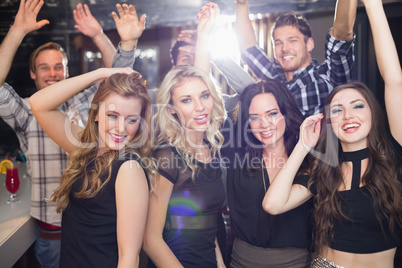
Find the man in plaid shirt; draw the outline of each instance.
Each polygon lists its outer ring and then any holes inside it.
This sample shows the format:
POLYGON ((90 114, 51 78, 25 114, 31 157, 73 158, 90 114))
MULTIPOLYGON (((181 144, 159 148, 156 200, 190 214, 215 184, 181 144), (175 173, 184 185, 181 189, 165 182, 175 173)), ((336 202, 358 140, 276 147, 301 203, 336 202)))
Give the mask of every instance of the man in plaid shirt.
MULTIPOLYGON (((0 115, 7 124, 16 132, 22 150, 27 158, 27 167, 31 177, 32 186, 30 215, 39 221, 39 231, 35 246, 35 256, 42 267, 58 267, 60 248, 60 236, 61 214, 56 213, 56 203, 48 202, 55 188, 59 186, 61 176, 67 165, 67 154, 48 137, 36 120, 33 115, 27 98, 21 98, 10 85, 5 82, 15 54, 25 35, 38 29, 49 23, 48 20, 36 21, 37 15, 43 4, 40 0, 26 1, 22 0, 13 25, 4 39, 0 47, 0 57, 2 61, 0 68, 0 115)), ((134 51, 124 51, 127 44, 123 39, 117 50, 103 32, 99 23, 91 14, 87 6, 79 4, 74 12, 74 17, 80 32, 92 38, 102 54, 105 66, 132 67, 134 63, 134 51)), ((30 68, 31 78, 35 81, 36 89, 40 90, 49 85, 68 78, 67 56, 62 47, 56 43, 48 43, 41 46, 32 53, 30 60, 30 68)), ((78 94, 59 107, 60 111, 66 114, 69 119, 79 124, 85 124, 93 95, 97 89, 97 85, 94 85, 78 94)))
POLYGON ((239 44, 243 60, 258 78, 262 79, 266 77, 280 80, 285 84, 290 92, 295 98, 300 110, 305 117, 322 112, 325 99, 335 86, 351 81, 354 58, 354 39, 353 28, 356 14, 357 0, 338 0, 335 13, 335 18, 333 26, 329 31, 326 37, 326 48, 325 61, 319 65, 316 61, 311 59, 310 53, 314 47, 314 42, 311 36, 311 30, 306 20, 300 16, 290 13, 278 17, 273 28, 272 37, 275 55, 275 60, 269 59, 266 53, 257 46, 257 42, 249 16, 248 0, 236 0, 236 26, 239 44))

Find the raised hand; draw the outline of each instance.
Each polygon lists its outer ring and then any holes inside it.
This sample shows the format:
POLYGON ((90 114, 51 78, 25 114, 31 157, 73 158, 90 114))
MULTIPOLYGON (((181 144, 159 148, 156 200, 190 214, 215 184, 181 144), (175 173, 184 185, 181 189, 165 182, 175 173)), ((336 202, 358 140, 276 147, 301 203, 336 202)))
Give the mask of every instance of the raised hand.
POLYGON ((321 123, 322 118, 323 120, 323 115, 322 113, 310 116, 305 119, 300 127, 300 137, 299 142, 301 142, 304 148, 308 151, 310 151, 317 143, 320 135, 321 123))
POLYGON ((93 39, 98 35, 102 33, 103 31, 101 25, 91 13, 87 4, 83 5, 80 3, 78 4, 77 4, 76 8, 73 12, 74 19, 76 23, 77 24, 73 26, 83 34, 93 39))
POLYGON ((18 12, 15 19, 13 26, 14 29, 18 29, 25 35, 31 32, 39 29, 48 24, 49 24, 49 21, 44 19, 38 22, 35 20, 38 14, 44 3, 44 0, 21 0, 18 12))
POLYGON ((142 34, 145 28, 145 24, 146 14, 143 14, 139 19, 135 7, 132 5, 122 4, 124 5, 117 4, 116 7, 119 15, 112 11, 112 16, 115 22, 116 27, 122 42, 122 48, 126 50, 125 45, 133 46, 132 49, 136 46, 138 40, 142 34))
POLYGON ((220 10, 218 5, 214 3, 210 2, 207 2, 201 9, 198 13, 197 18, 199 21, 198 28, 197 26, 197 31, 198 35, 203 34, 209 34, 212 30, 214 28, 217 17, 219 17, 220 13, 220 10))
POLYGON ((190 44, 194 46, 196 45, 197 39, 197 31, 195 30, 182 30, 179 34, 177 39, 178 41, 182 41, 190 44))

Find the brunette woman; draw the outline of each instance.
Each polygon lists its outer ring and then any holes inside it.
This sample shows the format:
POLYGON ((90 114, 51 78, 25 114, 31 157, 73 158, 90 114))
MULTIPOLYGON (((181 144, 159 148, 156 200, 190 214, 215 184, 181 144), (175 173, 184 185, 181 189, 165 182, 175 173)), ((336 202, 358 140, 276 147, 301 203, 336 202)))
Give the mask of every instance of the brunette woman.
POLYGON ((276 175, 283 166, 298 140, 299 126, 304 118, 298 109, 294 99, 283 84, 278 81, 270 79, 258 82, 247 87, 241 95, 237 116, 237 123, 234 128, 229 125, 224 129, 229 130, 235 129, 237 140, 225 134, 225 147, 222 151, 228 164, 227 175, 227 187, 231 227, 234 238, 231 263, 231 267, 307 267, 310 262, 311 227, 309 223, 309 209, 311 205, 307 203, 302 206, 281 215, 270 215, 262 209, 261 203, 272 182, 276 179, 276 175))
POLYGON ((371 26, 379 69, 385 83, 385 102, 390 130, 392 137, 388 136, 385 117, 380 106, 372 93, 364 84, 356 82, 337 87, 327 98, 324 115, 318 115, 307 118, 301 128, 301 139, 295 148, 286 165, 277 176, 281 180, 276 180, 266 195, 263 204, 265 210, 271 213, 282 213, 298 206, 313 195, 315 206, 313 216, 315 239, 315 248, 318 254, 311 267, 394 267, 394 257, 399 241, 402 221, 400 172, 401 160, 395 153, 402 143, 402 127, 398 118, 402 104, 402 73, 397 53, 382 5, 381 0, 363 0, 371 26), (309 172, 309 178, 303 185, 292 185, 293 177, 303 159, 316 144, 313 154, 314 159, 309 172))

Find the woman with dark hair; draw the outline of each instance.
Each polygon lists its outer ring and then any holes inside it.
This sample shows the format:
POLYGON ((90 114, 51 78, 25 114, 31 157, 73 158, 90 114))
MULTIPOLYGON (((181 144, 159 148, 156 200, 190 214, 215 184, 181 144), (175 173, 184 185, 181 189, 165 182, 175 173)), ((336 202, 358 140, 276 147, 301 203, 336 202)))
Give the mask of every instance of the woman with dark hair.
POLYGON ((57 212, 63 212, 62 221, 63 230, 61 241, 60 267, 134 267, 139 265, 139 257, 147 215, 149 188, 146 170, 152 170, 150 139, 150 99, 140 75, 129 68, 103 68, 79 76, 58 82, 39 91, 30 98, 32 110, 39 123, 49 136, 54 141, 69 154, 69 165, 61 178, 60 185, 53 194, 53 201, 57 202, 57 212), (91 104, 87 126, 83 128, 69 121, 63 113, 57 109, 60 105, 82 90, 99 80, 103 80, 100 84, 91 104))
POLYGON ((227 138, 222 151, 228 164, 227 173, 227 190, 232 232, 234 236, 234 240, 231 263, 231 267, 307 267, 311 260, 310 254, 311 232, 308 213, 311 206, 307 203, 285 214, 274 216, 263 211, 261 204, 267 190, 275 179, 277 173, 283 166, 298 140, 299 127, 303 119, 294 99, 283 84, 278 81, 272 79, 258 82, 247 87, 241 95, 237 115, 237 124, 233 127, 227 125, 225 129, 235 129, 237 140, 226 136, 227 138))
POLYGON ((385 99, 391 138, 386 127, 386 118, 374 95, 364 84, 357 82, 339 86, 333 90, 327 98, 324 113, 307 118, 301 126, 301 137, 286 165, 278 175, 279 180, 275 181, 267 193, 263 205, 265 210, 274 214, 283 213, 298 206, 314 195, 314 210, 313 215, 315 248, 317 252, 317 256, 312 263, 312 267, 394 267, 394 258, 397 246, 399 246, 402 220, 400 157, 396 154, 402 143, 402 127, 398 118, 402 104, 402 73, 397 53, 382 5, 381 0, 365 0, 364 2, 372 30, 379 69, 385 83, 385 99), (304 158, 316 144, 316 149, 311 153, 315 158, 310 166, 308 179, 301 185, 292 185, 293 177, 304 158))

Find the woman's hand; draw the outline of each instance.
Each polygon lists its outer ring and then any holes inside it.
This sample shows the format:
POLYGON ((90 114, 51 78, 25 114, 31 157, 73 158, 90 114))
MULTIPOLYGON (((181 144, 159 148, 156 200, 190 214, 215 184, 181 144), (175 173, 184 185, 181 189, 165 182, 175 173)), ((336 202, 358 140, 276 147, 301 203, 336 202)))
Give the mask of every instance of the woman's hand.
POLYGON ((201 9, 198 13, 197 18, 199 22, 197 29, 198 35, 203 34, 208 35, 213 29, 215 25, 216 20, 219 16, 220 14, 220 10, 218 5, 214 3, 210 2, 207 2, 201 9))
POLYGON ((313 115, 306 118, 300 127, 300 137, 299 142, 301 142, 304 148, 308 151, 309 151, 314 147, 315 147, 318 141, 320 134, 321 125, 321 121, 324 117, 322 113, 314 115, 313 115))

